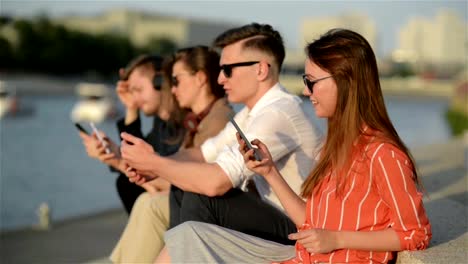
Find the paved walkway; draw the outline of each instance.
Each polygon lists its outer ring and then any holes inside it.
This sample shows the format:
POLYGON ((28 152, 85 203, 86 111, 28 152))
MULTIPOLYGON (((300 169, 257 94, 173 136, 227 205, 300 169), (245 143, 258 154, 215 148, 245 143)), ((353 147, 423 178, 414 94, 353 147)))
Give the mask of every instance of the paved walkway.
POLYGON ((125 225, 127 218, 127 214, 122 209, 102 213, 60 223, 55 223, 50 231, 31 230, 31 229, 2 234, 0 240, 0 263, 10 264, 28 264, 37 263, 52 264, 75 263, 81 263, 100 258, 110 253, 114 245, 118 239, 125 225))
MULTIPOLYGON (((434 263, 433 256, 443 254, 447 263, 457 263, 468 259, 467 246, 467 222, 468 194, 467 190, 468 146, 467 139, 458 139, 442 144, 437 144, 417 149, 412 152, 417 161, 427 194, 425 203, 428 213, 433 225, 433 239, 431 247, 428 251, 414 254, 403 254, 400 263, 434 263)), ((123 210, 116 210, 55 224, 52 230, 46 231, 24 230, 2 234, 0 241, 0 263, 46 263, 50 264, 61 263, 109 263, 106 257, 111 251, 122 231, 126 222, 127 217, 123 210)))

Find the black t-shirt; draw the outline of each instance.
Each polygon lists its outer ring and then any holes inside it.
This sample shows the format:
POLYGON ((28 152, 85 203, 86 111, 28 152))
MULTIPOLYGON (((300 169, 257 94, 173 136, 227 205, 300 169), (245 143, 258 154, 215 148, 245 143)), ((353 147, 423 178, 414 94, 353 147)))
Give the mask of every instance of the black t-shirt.
POLYGON ((136 137, 142 138, 148 143, 153 146, 153 149, 161 156, 166 156, 171 155, 178 151, 182 143, 183 137, 180 137, 176 142, 173 138, 178 134, 183 133, 181 131, 182 127, 178 127, 170 126, 167 122, 163 120, 158 117, 154 117, 153 126, 150 132, 144 137, 141 130, 141 121, 139 117, 133 122, 131 124, 125 125, 123 118, 117 122, 117 126, 119 133, 124 132, 128 133, 136 137))

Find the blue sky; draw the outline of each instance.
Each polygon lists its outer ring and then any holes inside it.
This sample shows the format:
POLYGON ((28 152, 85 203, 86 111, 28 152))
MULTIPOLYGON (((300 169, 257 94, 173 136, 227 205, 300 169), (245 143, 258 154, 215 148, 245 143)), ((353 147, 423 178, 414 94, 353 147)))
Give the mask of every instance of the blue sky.
POLYGON ((360 12, 370 17, 376 24, 380 41, 377 53, 381 55, 387 54, 396 47, 398 30, 412 17, 422 17, 433 20, 439 9, 449 9, 455 11, 466 23, 468 10, 467 1, 458 0, 432 1, 344 1, 265 1, 253 0, 247 1, 243 0, 231 1, 161 1, 135 0, 131 1, 81 0, 62 0, 58 1, 46 0, 0 0, 0 13, 16 16, 29 16, 41 13, 57 16, 76 14, 93 15, 109 9, 125 7, 135 10, 141 10, 189 17, 219 20, 240 24, 253 22, 268 23, 272 25, 280 31, 285 39, 288 48, 297 48, 299 41, 299 30, 302 19, 310 17, 323 17, 340 15, 346 12, 360 12))

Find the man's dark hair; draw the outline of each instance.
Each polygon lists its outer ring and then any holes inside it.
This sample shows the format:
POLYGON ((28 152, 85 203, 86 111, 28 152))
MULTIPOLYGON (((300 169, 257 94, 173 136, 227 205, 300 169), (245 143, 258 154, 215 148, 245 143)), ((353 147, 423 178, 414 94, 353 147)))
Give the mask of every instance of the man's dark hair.
POLYGON ((119 77, 123 80, 127 80, 132 72, 138 67, 143 67, 145 70, 149 70, 151 74, 151 78, 153 77, 155 73, 160 72, 162 71, 163 63, 163 59, 161 56, 153 54, 143 54, 130 61, 126 67, 124 73, 119 77))
POLYGON ((231 29, 226 31, 217 37, 213 42, 213 46, 220 48, 227 46, 242 40, 247 39, 243 45, 244 48, 255 49, 273 56, 278 66, 278 70, 280 70, 285 56, 285 50, 282 38, 279 32, 273 29, 273 27, 267 24, 252 23, 241 27, 231 29))

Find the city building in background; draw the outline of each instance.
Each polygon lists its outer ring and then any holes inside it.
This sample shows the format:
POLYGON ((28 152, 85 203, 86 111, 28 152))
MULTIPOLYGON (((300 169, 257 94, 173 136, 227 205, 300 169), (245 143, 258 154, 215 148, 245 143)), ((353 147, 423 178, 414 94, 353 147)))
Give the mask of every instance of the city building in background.
MULTIPOLYGON (((395 34, 391 32, 378 32, 376 24, 368 15, 363 13, 349 12, 334 16, 311 16, 303 18, 299 27, 299 39, 297 47, 287 49, 281 77, 281 81, 295 93, 301 93, 303 86, 302 81, 298 76, 303 73, 305 56, 303 48, 309 43, 331 28, 345 28, 353 30, 364 36, 376 52, 383 89, 388 90, 413 88, 412 90, 432 90, 445 94, 449 89, 447 83, 427 82, 432 80, 466 79, 467 72, 468 42, 468 23, 453 11, 447 10, 440 10, 434 18, 413 17, 407 21, 402 21, 404 26, 400 29, 398 48, 388 54, 381 54, 383 43, 379 42, 380 38, 378 34, 395 34), (437 86, 433 90, 431 84, 437 86)), ((225 30, 242 25, 220 20, 212 20, 171 15, 154 12, 123 9, 112 9, 97 15, 65 16, 49 18, 52 23, 63 26, 67 29, 92 34, 107 34, 125 37, 133 45, 139 48, 146 47, 145 52, 157 50, 157 46, 147 45, 160 40, 168 40, 173 44, 170 48, 197 45, 209 45, 217 35, 225 30)), ((7 40, 11 43, 13 48, 17 47, 18 38, 17 33, 11 23, 4 23, 0 28, 0 36, 7 40)), ((105 48, 113 59, 118 49, 112 50, 105 48)), ((123 63, 114 61, 115 66, 123 63)), ((70 43, 64 47, 71 47, 70 43)))
POLYGON ((365 37, 375 51, 378 49, 377 44, 377 29, 374 21, 370 19, 367 15, 358 13, 347 13, 334 17, 329 17, 307 18, 303 20, 300 31, 300 44, 302 47, 320 37, 326 31, 333 28, 346 28, 355 31, 365 37))
POLYGON ((450 75, 450 71, 454 71, 466 65, 468 53, 468 24, 454 12, 449 10, 440 10, 434 19, 430 19, 419 17, 415 17, 409 20, 401 29, 398 35, 399 39, 398 48, 392 53, 392 59, 397 62, 408 63, 414 67, 420 72, 435 72, 444 75, 450 75))
POLYGON ((146 45, 153 39, 168 39, 172 41, 179 47, 198 45, 210 45, 213 39, 219 34, 228 29, 239 25, 231 24, 219 21, 215 21, 187 18, 176 16, 171 16, 154 13, 148 13, 123 9, 114 9, 101 14, 97 16, 70 16, 54 19, 55 23, 61 24, 70 29, 76 30, 88 33, 109 33, 120 34, 128 37, 134 45, 141 47, 146 45))
POLYGON ((305 18, 300 26, 299 41, 299 46, 297 50, 291 50, 287 52, 285 64, 290 67, 303 67, 304 59, 304 53, 303 48, 309 43, 318 38, 328 30, 334 28, 346 28, 357 32, 364 36, 367 39, 374 50, 378 49, 377 39, 378 41, 376 25, 374 21, 364 14, 356 13, 346 13, 339 16, 331 17, 317 17, 305 18))

